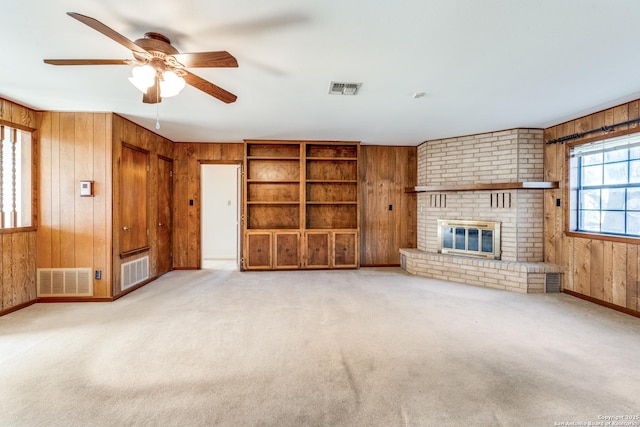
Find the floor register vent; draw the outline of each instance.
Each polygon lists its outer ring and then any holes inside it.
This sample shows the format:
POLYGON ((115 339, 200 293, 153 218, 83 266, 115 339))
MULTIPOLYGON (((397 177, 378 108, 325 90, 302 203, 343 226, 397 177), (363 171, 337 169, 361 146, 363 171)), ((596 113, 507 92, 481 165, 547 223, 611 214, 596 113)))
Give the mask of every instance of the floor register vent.
POLYGON ((89 297, 93 296, 92 268, 39 268, 37 271, 37 297, 75 297, 80 296, 85 297, 89 297))
POLYGON ((554 293, 561 292, 560 279, 560 273, 546 273, 545 278, 545 293, 554 293))
POLYGON ((137 259, 133 261, 125 263, 121 265, 121 290, 125 290, 142 282, 149 278, 149 257, 145 255, 145 257, 137 259))

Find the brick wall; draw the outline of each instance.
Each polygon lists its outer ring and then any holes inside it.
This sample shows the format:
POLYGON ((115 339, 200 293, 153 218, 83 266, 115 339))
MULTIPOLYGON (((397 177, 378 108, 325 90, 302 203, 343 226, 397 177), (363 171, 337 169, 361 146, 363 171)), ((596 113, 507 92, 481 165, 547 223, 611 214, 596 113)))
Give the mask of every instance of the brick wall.
MULTIPOLYGON (((427 186, 461 184, 530 181, 543 181, 543 131, 538 129, 513 129, 504 131, 460 137, 428 141, 418 146, 418 184, 427 186)), ((432 193, 419 193, 418 198, 418 249, 429 252, 437 252, 436 229, 436 219, 458 219, 498 221, 502 223, 502 260, 521 262, 540 262, 543 258, 543 192, 538 190, 504 190, 500 191, 475 191, 432 193)))

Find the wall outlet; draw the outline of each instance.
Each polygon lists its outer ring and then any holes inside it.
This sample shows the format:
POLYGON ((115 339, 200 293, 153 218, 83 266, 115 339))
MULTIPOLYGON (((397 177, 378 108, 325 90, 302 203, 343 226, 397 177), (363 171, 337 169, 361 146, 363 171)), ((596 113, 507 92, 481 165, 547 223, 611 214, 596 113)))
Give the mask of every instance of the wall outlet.
POLYGON ((95 279, 97 280, 101 280, 102 273, 101 270, 95 270, 95 279))

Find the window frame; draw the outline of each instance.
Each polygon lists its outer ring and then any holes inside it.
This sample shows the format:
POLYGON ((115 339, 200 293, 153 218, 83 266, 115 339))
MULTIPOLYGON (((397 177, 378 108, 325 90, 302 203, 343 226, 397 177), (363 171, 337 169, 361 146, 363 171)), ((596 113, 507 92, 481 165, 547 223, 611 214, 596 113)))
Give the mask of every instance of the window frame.
POLYGON ((37 231, 38 227, 38 170, 37 166, 39 161, 38 158, 38 134, 37 129, 32 128, 9 121, 0 119, 0 125, 7 126, 19 130, 30 133, 31 139, 31 225, 23 227, 4 228, 0 228, 0 235, 33 231, 37 231))
MULTIPOLYGON (((563 203, 564 215, 564 232, 566 236, 571 237, 599 240, 622 243, 640 244, 640 236, 636 237, 628 235, 613 234, 574 230, 571 229, 571 217, 573 209, 571 203, 571 149, 577 146, 583 145, 633 134, 640 134, 640 128, 635 127, 633 128, 609 132, 596 136, 582 139, 565 143, 565 159, 564 184, 563 198, 567 202, 563 203)), ((580 203, 577 199, 575 203, 580 203)), ((574 212, 578 212, 577 208, 574 212)))

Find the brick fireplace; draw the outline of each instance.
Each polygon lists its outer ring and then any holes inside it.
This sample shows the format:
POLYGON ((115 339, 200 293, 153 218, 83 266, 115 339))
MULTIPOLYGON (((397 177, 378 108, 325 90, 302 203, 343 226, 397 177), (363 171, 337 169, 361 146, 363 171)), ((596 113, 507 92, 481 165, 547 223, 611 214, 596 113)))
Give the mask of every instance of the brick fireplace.
POLYGON ((527 293, 544 292, 548 275, 562 272, 559 266, 543 263, 544 232, 543 227, 543 188, 550 188, 554 183, 543 183, 543 131, 538 129, 514 129, 462 137, 428 141, 418 147, 418 240, 416 249, 401 249, 402 266, 411 274, 527 293), (442 242, 438 227, 439 221, 470 221, 500 223, 500 259, 492 259, 442 250, 442 242))

